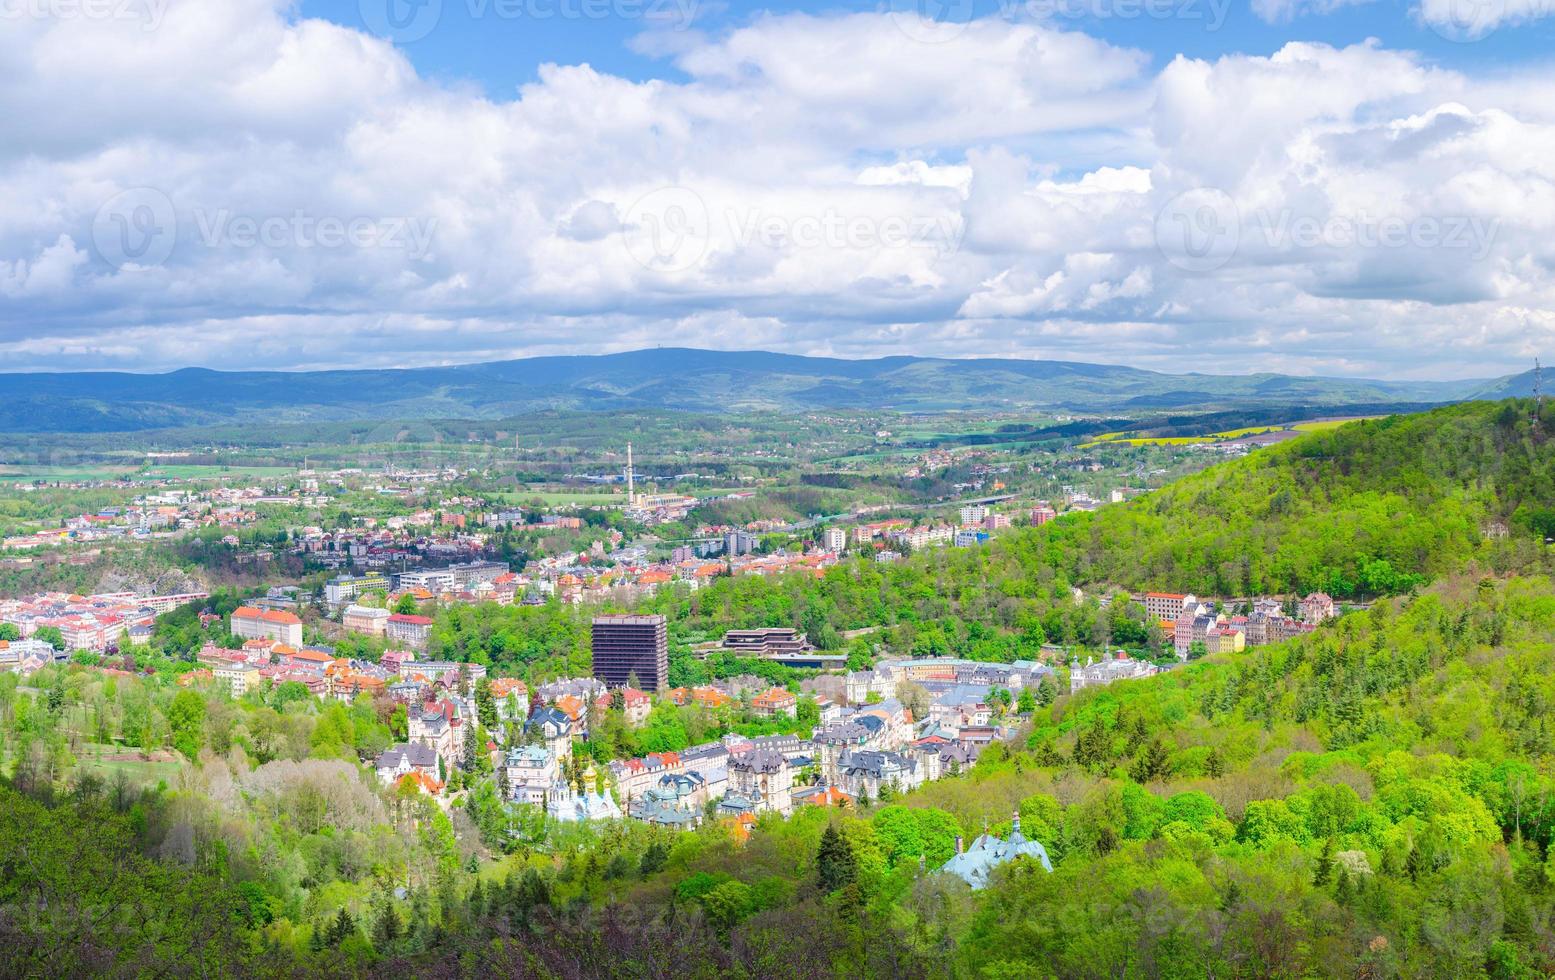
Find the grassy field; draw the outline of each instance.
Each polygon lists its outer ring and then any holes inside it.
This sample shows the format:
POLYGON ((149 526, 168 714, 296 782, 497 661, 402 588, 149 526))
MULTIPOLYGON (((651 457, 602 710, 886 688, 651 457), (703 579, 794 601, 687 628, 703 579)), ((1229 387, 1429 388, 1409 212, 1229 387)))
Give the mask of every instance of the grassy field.
POLYGON ((1282 425, 1266 425, 1264 426, 1253 426, 1211 433, 1214 438, 1227 439, 1234 439, 1252 435, 1257 435, 1285 430, 1288 426, 1282 425))
POLYGON ((268 477, 288 475, 296 471, 289 467, 249 465, 220 466, 216 465, 181 464, 148 466, 141 475, 147 478, 206 479, 243 476, 268 477))
POLYGON ((123 772, 132 782, 149 785, 164 781, 172 783, 183 763, 170 753, 164 752, 154 753, 151 759, 142 758, 137 750, 123 746, 88 743, 79 754, 79 761, 83 767, 99 770, 106 779, 116 772, 123 772))
POLYGON ((1348 418, 1316 420, 1297 423, 1289 427, 1297 431, 1305 432, 1330 430, 1352 422, 1364 419, 1378 418, 1382 416, 1364 416, 1348 418))
POLYGON ((67 482, 78 482, 108 480, 115 480, 134 476, 139 466, 128 465, 48 466, 44 465, 0 465, 0 482, 30 482, 39 480, 67 482))
POLYGON ((561 506, 569 504, 585 505, 619 503, 624 505, 626 501, 625 493, 574 492, 568 491, 542 491, 523 490, 505 492, 499 496, 507 503, 519 504, 538 499, 551 506, 561 506))
POLYGON ((1107 434, 1077 447, 1082 449, 1108 444, 1179 446, 1196 444, 1214 440, 1215 436, 1167 437, 1122 437, 1117 434, 1107 434))

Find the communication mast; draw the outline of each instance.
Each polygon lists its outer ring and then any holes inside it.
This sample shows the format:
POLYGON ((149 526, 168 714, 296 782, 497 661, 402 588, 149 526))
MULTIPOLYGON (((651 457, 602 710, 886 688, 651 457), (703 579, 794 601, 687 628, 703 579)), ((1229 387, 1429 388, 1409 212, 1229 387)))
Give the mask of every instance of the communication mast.
POLYGON ((635 507, 635 494, 634 471, 632 457, 632 444, 628 441, 627 448, 627 459, 626 472, 628 488, 628 507, 635 507))
POLYGON ((1533 377, 1533 387, 1534 403, 1532 423, 1532 427, 1536 435, 1541 432, 1543 407, 1542 378, 1542 365, 1536 356, 1533 377))

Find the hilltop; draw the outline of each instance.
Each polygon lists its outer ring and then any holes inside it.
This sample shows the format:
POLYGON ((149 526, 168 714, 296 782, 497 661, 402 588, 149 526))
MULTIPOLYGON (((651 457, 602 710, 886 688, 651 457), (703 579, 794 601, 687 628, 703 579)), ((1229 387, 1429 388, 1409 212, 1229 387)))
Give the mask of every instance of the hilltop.
MULTIPOLYGON (((1471 559, 1510 561, 1543 550, 1538 538, 1555 532, 1555 459, 1547 435, 1535 435, 1531 421, 1532 401, 1462 403, 1419 414, 1355 422, 1332 430, 1315 432, 1190 476, 1131 503, 1062 521, 1045 530, 1044 560, 1053 560, 1079 581, 1230 596, 1323 589, 1337 596, 1397 592, 1455 569, 1471 559)), ((1546 410, 1542 430, 1551 433, 1555 412, 1546 410)))
POLYGON ((1411 382, 1256 374, 1241 375, 1167 374, 1119 366, 1048 360, 893 357, 853 360, 761 352, 660 348, 596 356, 539 357, 493 363, 388 370, 220 371, 193 368, 152 375, 105 372, 0 375, 0 384, 14 395, 0 406, 0 432, 102 432, 237 423, 319 422, 358 419, 494 419, 540 410, 614 410, 650 407, 713 412, 847 410, 945 411, 956 410, 1067 409, 1081 411, 1197 410, 1257 407, 1434 404, 1474 397, 1507 381, 1411 382))

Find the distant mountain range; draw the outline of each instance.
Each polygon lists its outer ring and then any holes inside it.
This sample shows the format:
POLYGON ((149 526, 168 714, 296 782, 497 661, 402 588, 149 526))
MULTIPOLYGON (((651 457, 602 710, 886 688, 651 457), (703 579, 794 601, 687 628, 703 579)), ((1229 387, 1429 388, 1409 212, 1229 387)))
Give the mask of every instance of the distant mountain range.
POLYGON ((1060 409, 1090 412, 1220 409, 1297 405, 1313 407, 1389 404, 1431 404, 1528 393, 1532 374, 1463 382, 1405 382, 1259 374, 1239 375, 1167 374, 1119 366, 1045 360, 894 357, 860 360, 809 357, 766 352, 660 348, 607 355, 546 357, 447 367, 377 370, 222 372, 190 368, 165 374, 75 373, 1 375, 0 432, 105 432, 244 422, 282 423, 364 419, 490 419, 548 409, 587 410, 659 408, 706 412, 853 410, 902 411, 1060 409))

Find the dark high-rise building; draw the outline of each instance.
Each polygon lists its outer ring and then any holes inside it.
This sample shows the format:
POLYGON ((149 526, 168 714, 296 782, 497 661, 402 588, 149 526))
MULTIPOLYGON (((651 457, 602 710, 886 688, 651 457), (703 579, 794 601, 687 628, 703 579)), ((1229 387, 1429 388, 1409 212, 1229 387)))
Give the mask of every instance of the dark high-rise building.
POLYGON ((592 622, 592 660, 594 676, 611 688, 625 687, 634 676, 641 690, 655 692, 662 691, 668 687, 667 621, 663 615, 646 616, 598 616, 592 622))

